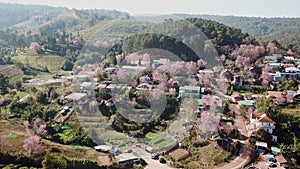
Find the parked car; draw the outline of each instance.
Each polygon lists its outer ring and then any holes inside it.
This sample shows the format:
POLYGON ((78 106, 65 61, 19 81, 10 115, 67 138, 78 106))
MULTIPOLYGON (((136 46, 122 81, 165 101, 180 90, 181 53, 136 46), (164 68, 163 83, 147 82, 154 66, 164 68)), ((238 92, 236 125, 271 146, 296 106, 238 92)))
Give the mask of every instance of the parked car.
POLYGON ((126 150, 125 153, 132 153, 134 151, 130 149, 128 150, 126 150))
POLYGON ((157 153, 153 153, 152 155, 151 153, 151 158, 156 160, 159 159, 159 155, 157 153))
POLYGON ((276 167, 278 165, 276 163, 269 161, 268 163, 267 161, 267 166, 272 167, 276 167))
POLYGON ((163 158, 160 158, 159 161, 160 163, 165 164, 166 162, 167 161, 163 158))

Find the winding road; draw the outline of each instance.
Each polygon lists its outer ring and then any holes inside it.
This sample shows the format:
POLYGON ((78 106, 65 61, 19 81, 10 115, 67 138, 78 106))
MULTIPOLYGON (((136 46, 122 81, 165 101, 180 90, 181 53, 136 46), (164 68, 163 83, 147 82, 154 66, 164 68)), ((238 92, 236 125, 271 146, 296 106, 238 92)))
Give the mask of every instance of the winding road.
MULTIPOLYGON (((251 155, 249 139, 243 140, 241 138, 239 139, 242 144, 242 145, 239 156, 238 156, 233 160, 228 163, 216 167, 213 169, 240 169, 242 168, 250 162, 251 158, 250 157, 251 155)), ((239 106, 236 104, 230 104, 230 109, 235 111, 235 115, 236 115, 234 122, 235 126, 239 128, 238 129, 240 133, 240 135, 243 135, 247 137, 247 131, 245 122, 240 112, 239 106)))

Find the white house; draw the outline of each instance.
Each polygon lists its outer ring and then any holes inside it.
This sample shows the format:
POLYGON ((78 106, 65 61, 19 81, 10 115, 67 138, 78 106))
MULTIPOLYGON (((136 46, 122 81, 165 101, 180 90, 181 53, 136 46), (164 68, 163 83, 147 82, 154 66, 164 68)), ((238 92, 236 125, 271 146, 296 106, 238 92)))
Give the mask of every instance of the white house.
POLYGON ((267 132, 271 134, 272 134, 276 127, 275 125, 276 123, 264 113, 263 114, 259 113, 253 112, 250 119, 250 123, 252 124, 256 124, 256 126, 260 126, 262 128, 267 132))
POLYGON ((198 99, 202 98, 201 97, 201 87, 199 86, 183 86, 179 88, 179 95, 181 99, 183 99, 189 97, 193 95, 198 99))
POLYGON ((295 67, 287 67, 289 68, 285 68, 285 72, 294 73, 300 73, 300 69, 299 69, 295 67))
POLYGON ((277 72, 275 73, 269 73, 270 76, 272 76, 274 81, 277 82, 281 82, 282 80, 289 79, 295 79, 295 81, 298 77, 298 74, 300 73, 292 72, 277 72))

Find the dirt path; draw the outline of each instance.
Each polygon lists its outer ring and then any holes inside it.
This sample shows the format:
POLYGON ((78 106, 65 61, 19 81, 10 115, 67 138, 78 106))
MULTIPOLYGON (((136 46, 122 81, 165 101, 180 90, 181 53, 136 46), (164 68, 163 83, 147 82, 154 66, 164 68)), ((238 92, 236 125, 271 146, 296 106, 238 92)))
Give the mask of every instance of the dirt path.
MULTIPOLYGON (((240 152, 240 155, 238 156, 233 160, 226 164, 219 166, 218 166, 213 169, 238 169, 242 168, 249 163, 251 154, 250 149, 250 144, 248 139, 244 140, 242 139, 244 138, 240 138, 240 143, 241 141, 242 145, 240 152)), ((237 126, 239 131, 240 131, 241 135, 248 137, 247 134, 246 125, 244 120, 240 112, 239 106, 235 104, 231 104, 230 107, 230 108, 236 112, 236 117, 234 121, 235 122, 235 126, 237 126)))

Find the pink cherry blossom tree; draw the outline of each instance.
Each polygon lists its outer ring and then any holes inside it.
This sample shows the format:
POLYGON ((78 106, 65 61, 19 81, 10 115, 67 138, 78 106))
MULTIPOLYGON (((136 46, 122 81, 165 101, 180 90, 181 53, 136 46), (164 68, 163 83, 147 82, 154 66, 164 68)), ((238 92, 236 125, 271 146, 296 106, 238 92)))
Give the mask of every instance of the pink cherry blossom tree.
POLYGON ((73 38, 71 42, 73 43, 71 44, 78 45, 82 45, 83 43, 83 39, 81 38, 83 37, 77 36, 73 38))
POLYGON ((203 94, 202 99, 205 105, 210 106, 211 106, 212 102, 213 102, 212 99, 211 95, 204 95, 203 94))
POLYGON ((42 124, 42 119, 38 118, 36 118, 33 123, 33 129, 34 133, 40 136, 45 137, 46 137, 46 136, 48 132, 46 129, 46 124, 42 124))
POLYGON ((233 65, 233 61, 229 59, 226 59, 225 63, 227 66, 232 67, 233 65))
POLYGON ((198 77, 200 81, 205 87, 210 87, 211 85, 211 83, 212 75, 208 73, 201 73, 201 75, 200 73, 198 77))
POLYGON ((269 85, 269 83, 272 79, 271 75, 269 73, 270 69, 268 65, 264 65, 266 66, 262 69, 262 73, 260 78, 262 79, 262 84, 265 85, 269 85))
POLYGON ((203 59, 199 59, 198 61, 197 59, 197 66, 200 68, 205 68, 205 67, 207 63, 207 61, 206 63, 203 59))
POLYGON ((31 155, 35 154, 39 154, 43 152, 43 148, 40 142, 40 138, 37 136, 32 136, 30 137, 25 140, 24 139, 24 143, 23 148, 31 155))
POLYGON ((273 42, 269 42, 267 46, 267 48, 270 54, 274 54, 278 53, 278 49, 276 43, 273 42))
POLYGON ((238 55, 235 62, 235 65, 237 68, 241 68, 243 65, 244 57, 243 57, 240 55, 238 55))
POLYGON ((197 73, 198 67, 196 62, 194 62, 190 61, 192 62, 187 62, 185 66, 188 71, 191 75, 197 73))
POLYGON ((94 45, 94 46, 99 47, 105 47, 106 48, 110 46, 109 42, 105 41, 101 41, 97 40, 94 45))
POLYGON ((236 60, 235 62, 235 66, 238 68, 243 68, 244 70, 248 69, 251 65, 251 61, 250 57, 244 57, 240 55, 238 55, 236 60))
POLYGON ((249 57, 254 60, 259 57, 260 54, 257 47, 251 44, 249 45, 242 44, 242 45, 233 51, 232 54, 234 56, 240 55, 244 57, 249 57))
POLYGON ((224 54, 220 56, 220 59, 222 63, 225 63, 226 59, 226 56, 224 54))
POLYGON ((30 46, 30 48, 36 50, 40 50, 41 48, 40 44, 37 42, 32 42, 30 46))
POLYGON ((116 58, 117 64, 119 65, 124 58, 123 54, 120 54, 115 56, 116 58))
POLYGON ((294 52, 290 49, 287 51, 287 55, 292 56, 294 55, 294 52))
POLYGON ((212 134, 217 131, 218 125, 219 125, 220 117, 210 112, 205 111, 201 113, 201 116, 199 124, 199 128, 200 136, 203 140, 207 140, 211 135, 212 134))
POLYGON ((249 68, 251 65, 251 59, 249 57, 245 57, 243 61, 243 63, 242 63, 245 68, 249 68))
POLYGON ((166 90, 166 89, 168 86, 168 76, 167 78, 165 73, 163 72, 166 72, 159 69, 158 71, 158 69, 154 69, 152 72, 152 77, 153 81, 157 82, 158 83, 157 88, 161 90, 166 90))
POLYGON ((48 131, 46 129, 46 124, 42 124, 37 128, 36 133, 38 135, 44 137, 47 135, 48 131))
POLYGON ((131 78, 130 75, 125 71, 127 70, 122 69, 118 69, 116 76, 117 79, 116 80, 123 83, 129 83, 131 78))
POLYGON ((173 75, 177 75, 182 74, 185 68, 185 62, 183 61, 178 61, 174 62, 171 62, 170 67, 168 71, 173 75))

